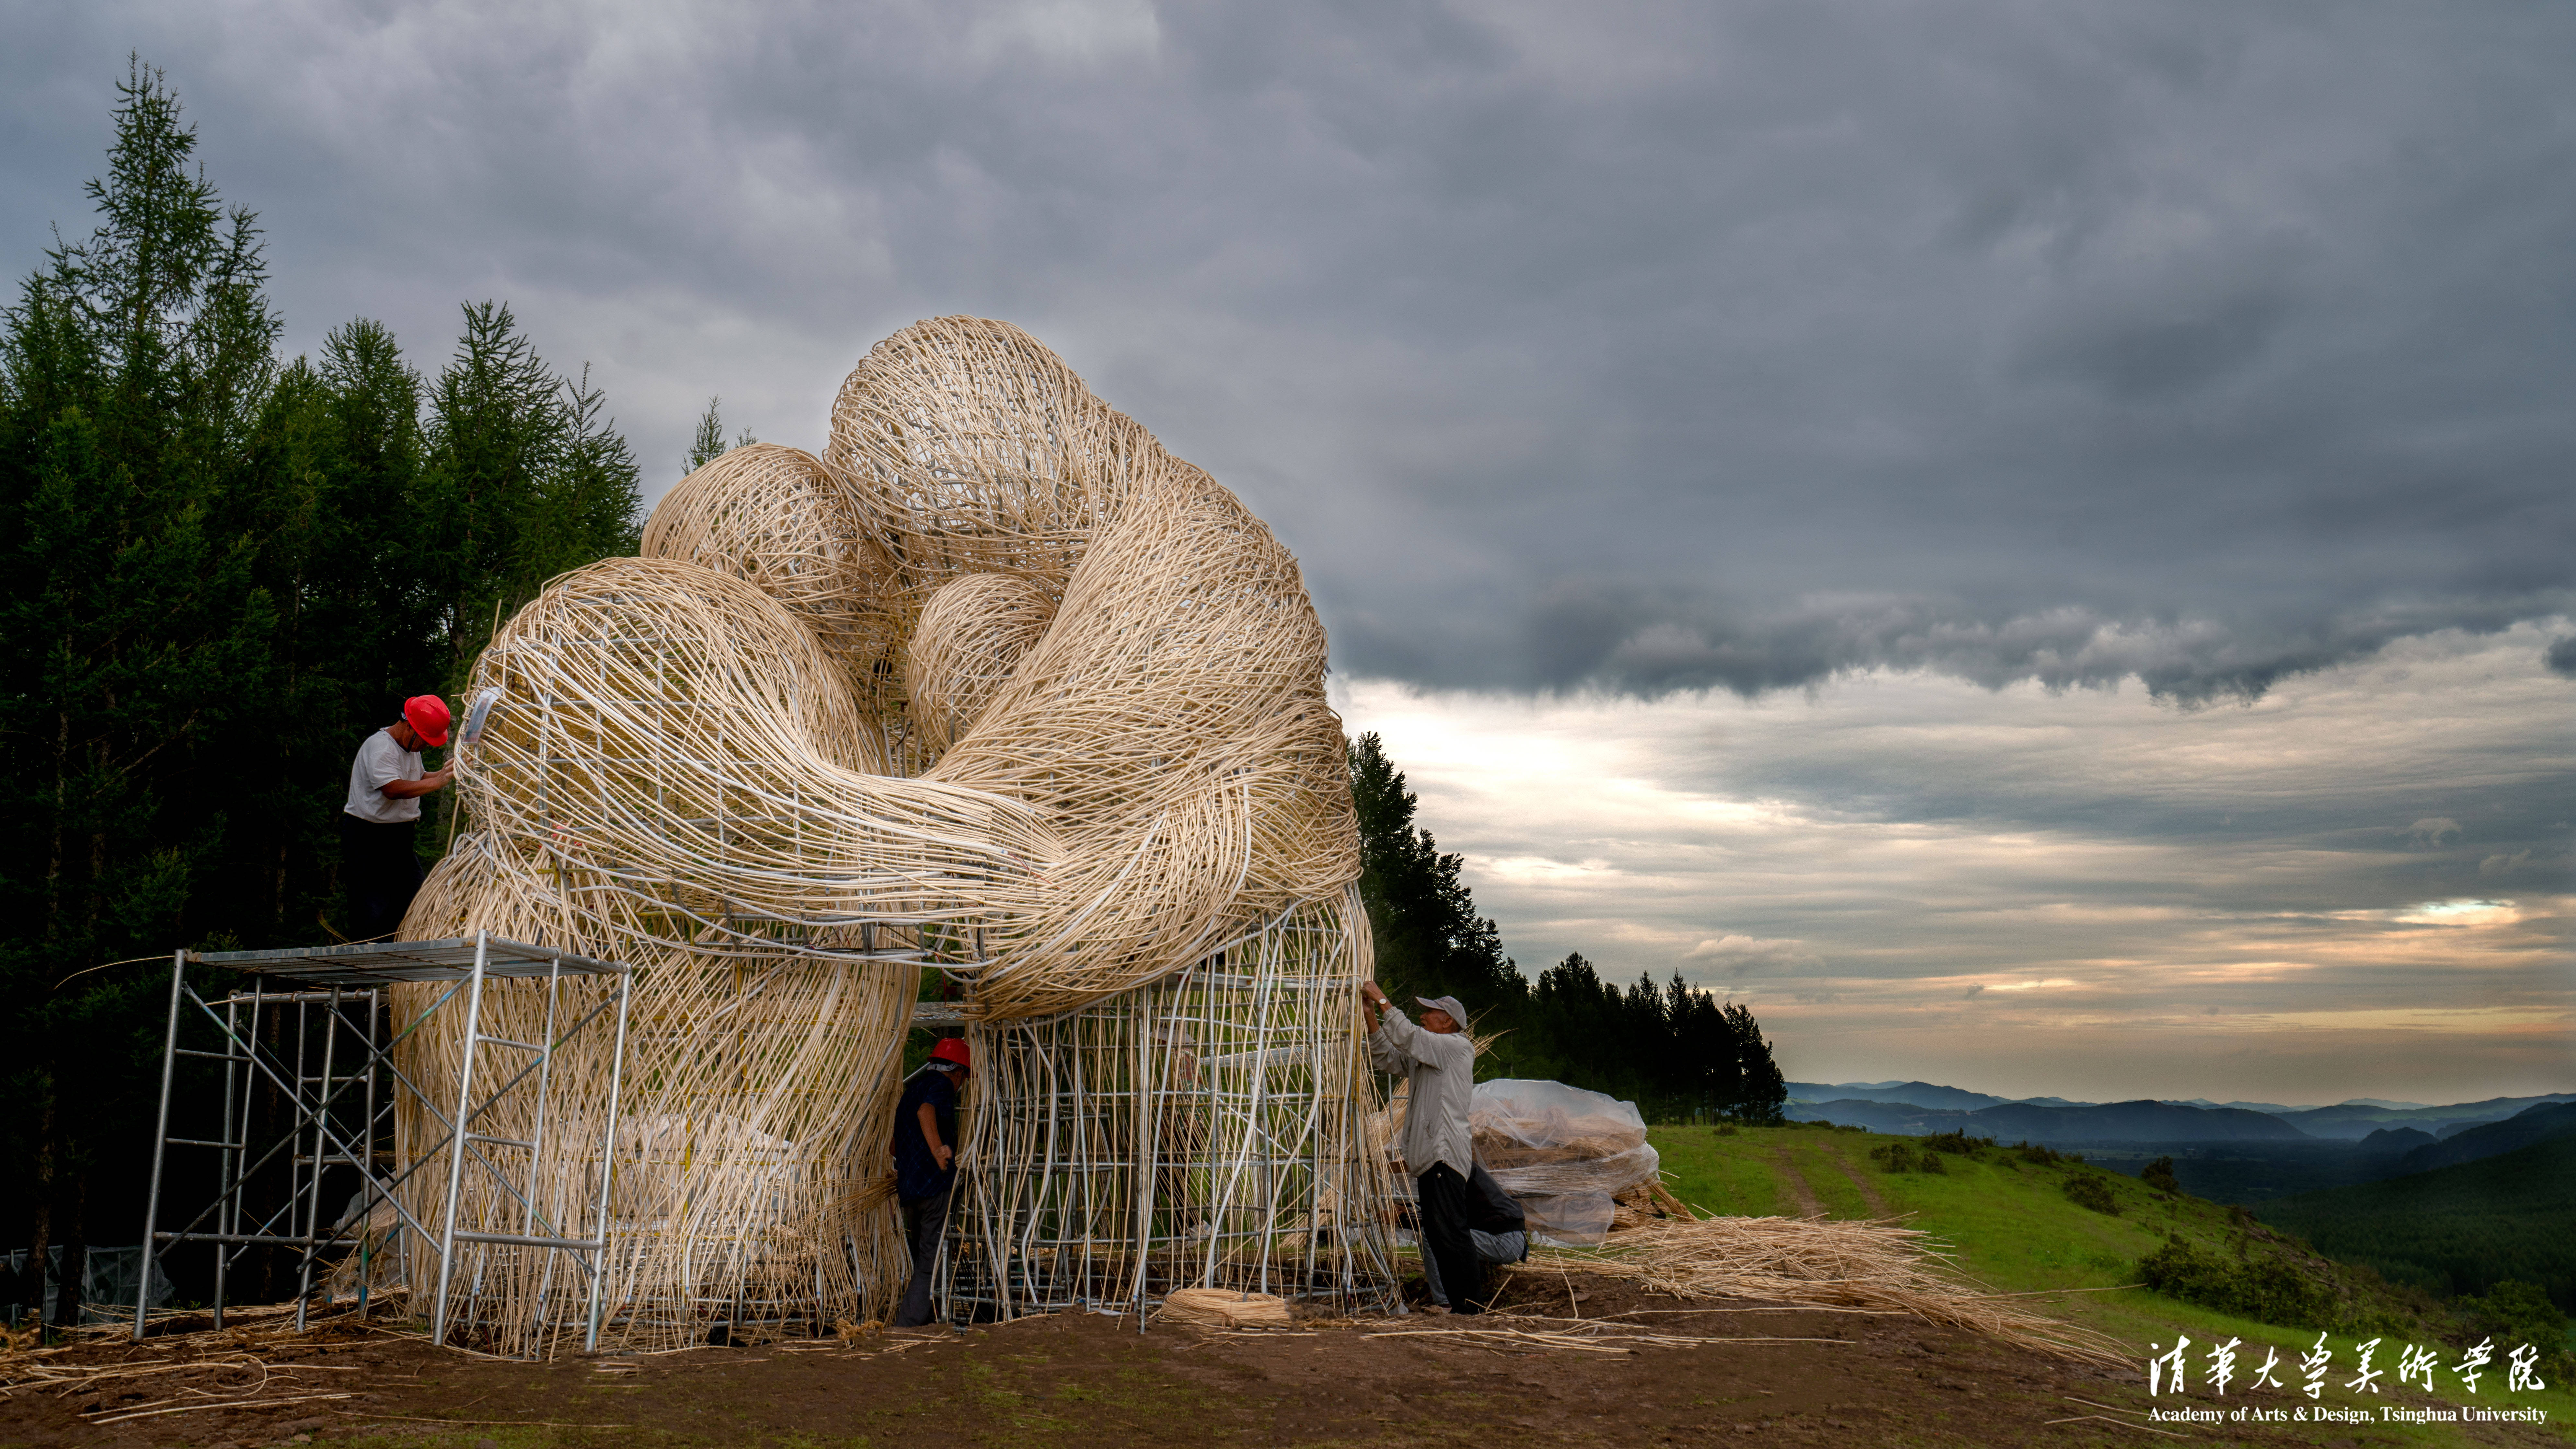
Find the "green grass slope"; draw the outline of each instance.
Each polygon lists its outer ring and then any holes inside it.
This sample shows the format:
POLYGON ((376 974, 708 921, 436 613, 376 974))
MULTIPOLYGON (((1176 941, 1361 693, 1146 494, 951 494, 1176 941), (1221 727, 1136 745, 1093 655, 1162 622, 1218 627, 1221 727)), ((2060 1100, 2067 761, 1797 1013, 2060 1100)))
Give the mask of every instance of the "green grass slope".
MULTIPOLYGON (((2460 1357, 2441 1337, 2457 1328, 2430 1299, 2328 1262, 2285 1237, 2205 1200, 2157 1191, 2135 1178, 2072 1161, 2034 1162, 2005 1148, 1939 1156, 1942 1172, 1896 1171, 1872 1150, 1899 1144, 1919 1159, 1920 1140, 1791 1125, 1778 1128, 1657 1127, 1650 1132, 1675 1195, 1693 1205, 1733 1216, 1800 1215, 1811 1202, 1833 1218, 1899 1217, 1946 1243, 1956 1269, 1997 1292, 2038 1294, 2043 1310, 2108 1334, 2136 1351, 2130 1382, 2141 1387, 2152 1345, 2172 1345, 2178 1332, 2192 1339, 2194 1404, 2203 1404, 2200 1358, 2208 1345, 2240 1339, 2241 1375, 2277 1349, 2285 1390, 2235 1391, 2225 1403, 2250 1402, 2289 1410, 2346 1407, 2370 1413, 2398 1403, 2504 1405, 2500 1373, 2469 1398, 2446 1371, 2430 1396, 2409 1387, 2401 1396, 2351 1390, 2359 1344, 2377 1339, 2375 1365, 2390 1374, 2402 1345, 2439 1348, 2447 1367, 2460 1357), (2246 1265, 2275 1260, 2317 1279, 2303 1322, 2271 1322, 2244 1313, 2219 1311, 2145 1288, 2140 1260, 2169 1249, 2177 1237, 2199 1260, 2246 1265), (2331 1381, 2319 1401, 2296 1392, 2296 1365, 2322 1331, 2334 1356, 2331 1381), (2071 1177, 2096 1182, 2116 1214, 2081 1207, 2065 1190, 2071 1177)), ((2546 1409, 2552 1426, 2576 1425, 2576 1395, 2561 1376, 2543 1392, 2512 1395, 2511 1405, 2546 1409)), ((2461 1425, 2371 1424, 2372 1443, 2462 1443, 2461 1425)))
POLYGON ((2299 1234, 2332 1257, 2370 1265, 2387 1278, 2447 1293, 2483 1293, 2501 1278, 2535 1283, 2563 1305, 2576 1301, 2576 1136, 2571 1134, 2499 1155, 2417 1174, 2273 1201, 2256 1208, 2263 1221, 2299 1234))

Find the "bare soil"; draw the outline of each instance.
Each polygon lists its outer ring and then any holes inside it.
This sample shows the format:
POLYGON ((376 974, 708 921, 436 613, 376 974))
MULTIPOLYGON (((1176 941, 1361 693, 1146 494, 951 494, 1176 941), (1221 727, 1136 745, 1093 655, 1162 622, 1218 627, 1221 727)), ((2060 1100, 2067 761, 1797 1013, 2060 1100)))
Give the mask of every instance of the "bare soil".
POLYGON ((1789 1191, 1801 1217, 1820 1217, 1826 1215, 1826 1209, 1798 1169, 1785 1148, 1774 1146, 1773 1151, 1781 1183, 1789 1191))
MULTIPOLYGON (((169 1397, 130 1381, 93 1391, 18 1388, 0 1403, 0 1445, 266 1445, 301 1442, 487 1449, 542 1445, 1076 1445, 1556 1445, 1567 1444, 2036 1445, 2171 1442, 2142 1428, 2147 1399, 2135 1372, 2070 1367, 1906 1318, 1658 1299, 1617 1280, 1529 1273, 1514 1276, 1501 1305, 1512 1318, 1405 1318, 1422 1336, 1371 1336, 1387 1322, 1311 1321, 1293 1333, 1211 1333, 1080 1313, 920 1335, 870 1334, 850 1347, 828 1340, 521 1364, 465 1355, 353 1323, 252 1345, 273 1369, 299 1368, 292 1392, 351 1392, 352 1398, 247 1410, 190 1411, 99 1425, 90 1421, 169 1397), (1540 1313, 1567 1327, 1576 1313, 1679 1335, 1806 1342, 1730 1342, 1612 1354, 1499 1351, 1445 1336, 1447 1328, 1531 1327, 1540 1313)), ((2368 1428, 2296 1426, 2184 1435, 2212 1444, 2375 1443, 2368 1428)), ((98 1342, 70 1356, 93 1362, 231 1347, 209 1332, 169 1343, 98 1342)), ((2552 1431, 2475 1426, 2459 1442, 2564 1445, 2552 1431)))

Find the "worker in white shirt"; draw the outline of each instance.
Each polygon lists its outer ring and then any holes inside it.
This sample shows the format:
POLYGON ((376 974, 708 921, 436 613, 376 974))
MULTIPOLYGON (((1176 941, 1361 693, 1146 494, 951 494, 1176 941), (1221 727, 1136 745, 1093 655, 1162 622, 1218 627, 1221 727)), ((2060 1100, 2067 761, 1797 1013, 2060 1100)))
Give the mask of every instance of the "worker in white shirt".
POLYGON ((439 696, 423 695, 404 701, 400 720, 370 735, 359 749, 352 764, 347 802, 341 819, 345 881, 356 913, 350 936, 359 941, 390 937, 397 930, 422 881, 414 840, 421 798, 447 785, 453 776, 453 765, 425 774, 420 750, 446 746, 451 719, 449 708, 439 696))
POLYGON ((1454 997, 1418 998, 1424 1017, 1418 1026, 1394 1006, 1373 979, 1360 985, 1361 1000, 1378 1016, 1368 1043, 1376 1070, 1408 1078, 1408 1105, 1398 1144, 1406 1171, 1416 1177, 1419 1241, 1434 1299, 1431 1312, 1479 1313, 1489 1297, 1487 1267, 1469 1235, 1478 1216, 1468 1180, 1475 1169, 1469 1123, 1473 1086, 1474 1045, 1465 1033, 1466 1010, 1454 997))

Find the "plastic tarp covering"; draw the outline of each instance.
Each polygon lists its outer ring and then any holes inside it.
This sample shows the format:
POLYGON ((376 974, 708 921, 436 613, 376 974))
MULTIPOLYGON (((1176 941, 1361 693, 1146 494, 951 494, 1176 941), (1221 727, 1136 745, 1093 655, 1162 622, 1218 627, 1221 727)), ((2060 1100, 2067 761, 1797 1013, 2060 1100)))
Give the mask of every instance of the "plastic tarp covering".
POLYGON ((1476 1156, 1501 1186, 1523 1205, 1534 1239, 1559 1245, 1597 1245, 1605 1239, 1613 1219, 1615 1195, 1656 1178, 1660 1157, 1646 1141, 1646 1127, 1634 1104, 1553 1081, 1498 1079, 1475 1086, 1470 1122, 1476 1156))
POLYGON ((1542 1246, 1599 1246, 1606 1240, 1617 1209, 1611 1195, 1596 1190, 1520 1197, 1532 1243, 1542 1246))

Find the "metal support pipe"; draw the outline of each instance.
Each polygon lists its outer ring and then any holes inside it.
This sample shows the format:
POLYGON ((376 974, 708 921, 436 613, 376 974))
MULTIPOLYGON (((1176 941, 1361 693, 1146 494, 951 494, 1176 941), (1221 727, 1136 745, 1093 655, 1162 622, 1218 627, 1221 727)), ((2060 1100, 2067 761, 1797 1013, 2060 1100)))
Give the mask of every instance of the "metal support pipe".
MULTIPOLYGON (((341 1027, 339 1010, 340 990, 334 987, 325 1011, 322 1072, 313 1110, 314 1120, 311 1172, 305 1227, 308 1240, 318 1238, 322 1180, 325 1173, 324 1139, 333 1091, 331 1084, 334 1070, 336 1041, 341 1027)), ((309 1247, 303 1257, 300 1277, 297 1322, 298 1331, 305 1329, 317 1250, 309 1247)))
POLYGON ((358 1289, 358 1314, 362 1323, 366 1317, 373 1267, 368 1233, 377 1196, 374 1145, 376 1117, 377 1044, 380 991, 370 989, 365 995, 367 1062, 363 1090, 362 1120, 358 1137, 362 1159, 358 1163, 366 1195, 363 1201, 355 1251, 359 1260, 358 1289))
MULTIPOLYGON (((540 1038, 543 1045, 535 1046, 538 1068, 535 1116, 528 1146, 528 1191, 522 1200, 523 1214, 521 1234, 535 1233, 538 1198, 542 1195, 545 1166, 543 1155, 553 1054, 557 1043, 555 1034, 562 975, 560 957, 548 965, 546 1014, 540 1038)), ((537 1294, 536 1320, 542 1332, 557 1256, 550 1252, 545 1256, 537 1294)))
POLYGON ((165 1041, 165 1057, 156 1128, 154 1156, 148 1194, 134 1330, 135 1340, 143 1338, 154 1260, 154 1240, 165 1152, 168 1141, 169 1110, 175 1065, 180 993, 184 982, 185 949, 174 952, 165 1041))
POLYGON ((489 931, 477 931, 470 978, 464 1051, 459 1077, 457 1109, 452 1128, 449 1174, 441 1233, 439 1273, 433 1320, 433 1342, 444 1346, 448 1295, 452 1275, 456 1220, 467 1143, 476 1039, 479 1032, 479 1009, 488 955, 489 931))
MULTIPOLYGON (((239 1147, 232 1155, 218 1156, 219 1190, 216 1218, 218 1233, 230 1234, 237 1225, 239 1207, 236 1187, 239 1147)), ((223 1133, 238 1144, 247 1142, 247 1114, 236 1120, 236 1066, 228 1061, 225 1070, 223 1133)), ((229 1259, 220 1240, 214 1248, 214 1291, 211 1316, 217 1332, 223 1329, 229 1259)), ((236 1000, 226 1000, 224 1023, 228 1046, 239 1044, 240 1007, 236 1000)), ((253 1036, 248 1049, 256 1055, 257 999, 251 1003, 253 1036)), ((246 1078, 239 1089, 245 1099, 252 1091, 252 1082, 246 1078)))
POLYGON ((591 1284, 585 1351, 595 1353, 602 1325, 605 1281, 608 1275, 607 1251, 610 1189, 617 1149, 617 1122, 622 1083, 622 1064, 627 1035, 633 971, 632 967, 618 975, 616 1021, 605 1128, 600 1151, 599 1181, 594 1220, 602 1247, 595 1253, 591 1284))
POLYGON ((567 1238, 517 1234, 505 1234, 460 1230, 453 1235, 456 1241, 582 1251, 596 1251, 605 1245, 601 1240, 582 1240, 567 1238))
POLYGON ((156 1237, 166 1241, 205 1241, 242 1245, 309 1246, 314 1242, 310 1237, 290 1234, 250 1233, 204 1233, 184 1231, 155 1233, 156 1237))

